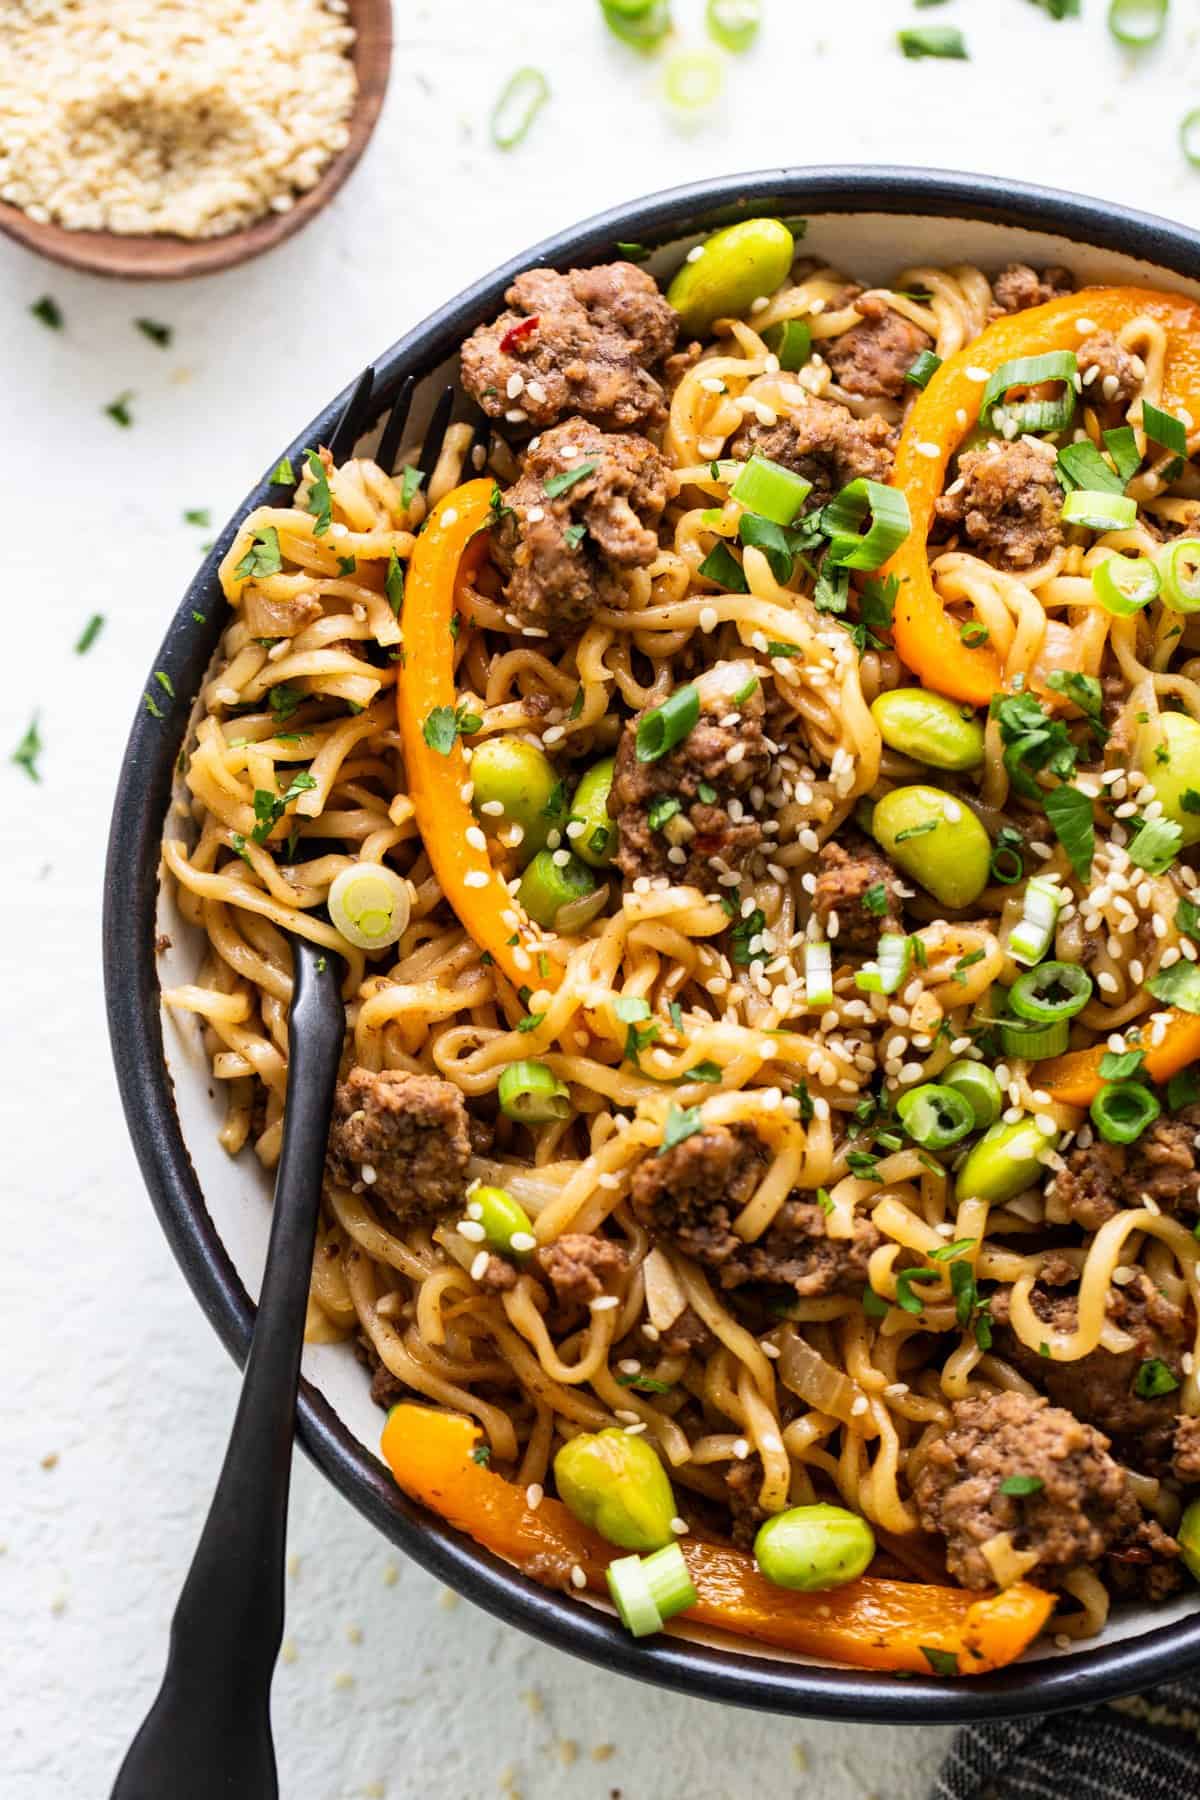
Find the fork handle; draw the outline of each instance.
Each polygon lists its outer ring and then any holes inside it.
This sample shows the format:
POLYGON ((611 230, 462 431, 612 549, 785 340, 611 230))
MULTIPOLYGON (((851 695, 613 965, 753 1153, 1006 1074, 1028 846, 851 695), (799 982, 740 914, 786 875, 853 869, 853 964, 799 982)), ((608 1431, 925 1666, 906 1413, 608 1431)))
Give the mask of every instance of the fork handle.
POLYGON ((159 1694, 124 1760, 111 1800, 274 1800, 278 1789, 269 1713, 270 1687, 283 1629, 284 1558, 295 1406, 326 1141, 344 1027, 336 960, 293 936, 294 989, 289 1028, 289 1062, 284 1130, 265 1272, 241 1395, 215 1495, 173 1618, 166 1671, 159 1694))

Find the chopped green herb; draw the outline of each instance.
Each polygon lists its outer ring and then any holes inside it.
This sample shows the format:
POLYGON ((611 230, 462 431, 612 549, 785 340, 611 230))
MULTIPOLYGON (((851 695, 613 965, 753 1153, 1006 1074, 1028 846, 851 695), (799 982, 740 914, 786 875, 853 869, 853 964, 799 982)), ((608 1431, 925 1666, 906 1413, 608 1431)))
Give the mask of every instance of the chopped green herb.
POLYGON ((209 509, 205 508, 184 509, 183 518, 185 523, 202 528, 208 528, 211 524, 211 514, 209 509))
POLYGON ((881 1179, 878 1174, 878 1158, 864 1151, 851 1150, 847 1154, 847 1166, 852 1173, 860 1178, 876 1181, 881 1179))
POLYGON ((105 624, 105 615, 95 612, 88 620, 75 645, 75 652, 79 655, 85 654, 95 642, 105 624))
POLYGON ((936 819, 929 819, 907 828, 896 834, 894 842, 899 843, 937 831, 940 821, 936 819))
POLYGON ((518 1022, 517 1031, 524 1033, 534 1032, 542 1023, 546 1015, 543 1011, 538 1013, 530 1013, 518 1022))
POLYGON ((143 699, 145 707, 152 717, 161 720, 165 716, 152 695, 147 691, 143 693, 143 699))
POLYGON ((338 572, 340 576, 345 576, 355 573, 357 568, 356 558, 352 554, 350 557, 338 557, 338 572))
POLYGON ((716 1083, 721 1081, 723 1073, 720 1065, 710 1059, 706 1059, 689 1067, 679 1079, 681 1083, 686 1082, 716 1083))
POLYGON ((401 487, 401 507, 406 511, 411 507, 425 480, 424 472, 414 465, 409 465, 402 470, 401 487))
POLYGON ((44 295, 30 306, 30 313, 47 327, 54 330, 62 330, 64 326, 64 316, 57 302, 50 295, 44 295))
POLYGON ((1042 796, 1034 775, 1044 769, 1066 782, 1074 771, 1079 754, 1062 720, 1051 720, 1035 696, 1026 693, 992 698, 990 715, 996 719, 1005 748, 1003 760, 1015 790, 1028 798, 1038 799, 1042 796))
POLYGON ((1157 818, 1143 824, 1127 847, 1130 861, 1152 875, 1162 874, 1171 866, 1182 845, 1182 826, 1166 818, 1157 818))
POLYGON ((1089 720, 1102 740, 1107 738, 1108 734, 1101 722, 1102 710, 1102 689, 1098 678, 1067 670, 1054 670, 1047 676, 1047 685, 1051 690, 1062 694, 1072 702, 1089 720))
POLYGON ((944 1263, 953 1262, 975 1247, 977 1242, 976 1238, 962 1238, 937 1248, 929 1253, 929 1260, 936 1263, 944 1263))
POLYGON ((1005 1478, 1000 1484, 999 1492, 1011 1497, 1021 1497, 1030 1496, 1042 1491, 1044 1487, 1043 1478, 1021 1474, 1015 1474, 1005 1478))
POLYGON ((729 592, 748 593, 748 583, 742 567, 725 542, 721 539, 699 565, 698 574, 729 592))
POLYGON ((862 905, 866 911, 875 916, 883 916, 888 910, 888 896, 885 884, 881 881, 873 884, 866 889, 862 896, 862 905))
POLYGON ((433 709, 424 722, 423 735, 428 746, 443 756, 449 755, 455 741, 460 734, 469 735, 479 729, 482 723, 481 717, 471 712, 464 702, 456 711, 448 706, 443 706, 433 709))
POLYGON ((1099 1074, 1104 1081, 1127 1081, 1139 1072, 1145 1059, 1145 1052, 1140 1049, 1133 1049, 1120 1053, 1106 1052, 1102 1058, 1099 1067, 1099 1074))
POLYGON ((666 824, 682 810, 682 803, 676 796, 660 795, 654 800, 648 810, 647 821, 651 832, 661 832, 666 824))
POLYGON ((305 505, 306 509, 315 520, 314 536, 319 537, 326 534, 330 529, 332 518, 332 496, 325 463, 317 451, 309 448, 303 455, 312 481, 305 505))
POLYGON ((887 1316, 889 1309, 888 1302, 868 1287, 864 1292, 862 1299, 863 1312, 869 1318, 881 1320, 887 1316))
POLYGON ((624 260, 635 263, 641 263, 647 261, 653 252, 641 243, 617 241, 615 247, 624 260))
POLYGON ((736 965, 747 966, 752 960, 751 944, 762 932, 766 924, 765 916, 761 909, 756 908, 737 924, 730 934, 730 960, 736 965))
POLYGON ((577 690, 567 715, 569 721, 577 720, 581 715, 584 704, 584 690, 581 685, 577 690))
POLYGON ((1043 803, 1047 816, 1079 879, 1086 882, 1090 877, 1095 848, 1094 812, 1092 800, 1077 788, 1064 784, 1044 795, 1043 803))
POLYGON ((479 1445, 473 1449, 471 1454, 473 1462, 481 1466, 486 1467, 490 1464, 491 1450, 488 1445, 479 1445))
POLYGON ((665 1382, 641 1373, 635 1374, 622 1374, 617 1376, 617 1385, 633 1391, 650 1394, 665 1394, 671 1392, 674 1384, 665 1382))
POLYGON ((897 1277, 896 1286, 896 1304, 904 1311, 911 1314, 918 1314, 922 1311, 923 1303, 921 1297, 912 1291, 913 1284, 924 1284, 938 1279, 937 1271, 931 1269, 918 1267, 901 1271, 897 1277))
POLYGON ((137 329, 160 348, 165 348, 170 345, 173 335, 173 328, 156 320, 140 316, 134 322, 137 329))
POLYGON ((1133 1391, 1139 1398, 1148 1399, 1160 1397, 1178 1389, 1180 1382, 1166 1363, 1159 1358, 1150 1358, 1140 1364, 1133 1382, 1133 1391))
POLYGON ((282 723, 289 719, 296 710, 304 697, 299 689, 286 683, 279 683, 270 689, 268 695, 269 707, 277 722, 282 723))
POLYGON ((557 498, 594 473, 598 465, 593 459, 585 461, 546 480, 543 485, 544 495, 550 499, 557 498))
POLYGON ((1194 1068, 1188 1068, 1171 1077, 1167 1086, 1167 1100, 1169 1111, 1175 1113, 1200 1100, 1200 1081, 1194 1068))
POLYGON ((252 834, 253 840, 260 845, 265 843, 274 827, 283 816, 288 806, 305 792, 317 788, 318 784, 315 778, 306 771, 299 771, 294 775, 286 793, 280 795, 269 790, 259 789, 254 791, 253 804, 257 823, 252 834))
POLYGON ((162 670, 155 670, 155 679, 171 699, 175 699, 175 691, 171 680, 168 674, 162 670))
POLYGON ((235 577, 240 580, 259 578, 279 573, 283 567, 277 528, 267 527, 255 535, 252 545, 235 568, 235 577))
POLYGON ((656 1155, 663 1156, 668 1150, 703 1130, 700 1107, 680 1108, 673 1102, 668 1109, 662 1142, 656 1155))
POLYGON ((293 485, 297 481, 294 467, 289 457, 285 456, 280 458, 269 478, 271 485, 293 485))
POLYGON ((564 543, 571 549, 577 548, 586 536, 587 527, 580 522, 567 526, 563 534, 564 543))
POLYGON ((40 783, 41 775, 37 765, 37 760, 43 748, 39 728, 38 715, 35 713, 24 735, 10 759, 17 766, 23 769, 30 779, 40 783))
POLYGON ((697 784, 697 798, 707 805, 714 805, 717 800, 717 791, 711 784, 702 781, 697 784))
POLYGON ((132 391, 125 391, 103 409, 104 413, 118 425, 123 428, 130 428, 134 422, 129 407, 129 403, 133 397, 132 391))
POLYGON ((248 866, 253 867, 252 861, 246 846, 245 837, 239 832, 233 832, 231 838, 232 845, 236 853, 248 866))
POLYGON ((963 34, 957 27, 945 26, 903 28, 897 34, 897 40, 903 55, 910 59, 930 58, 968 60, 968 52, 963 34))

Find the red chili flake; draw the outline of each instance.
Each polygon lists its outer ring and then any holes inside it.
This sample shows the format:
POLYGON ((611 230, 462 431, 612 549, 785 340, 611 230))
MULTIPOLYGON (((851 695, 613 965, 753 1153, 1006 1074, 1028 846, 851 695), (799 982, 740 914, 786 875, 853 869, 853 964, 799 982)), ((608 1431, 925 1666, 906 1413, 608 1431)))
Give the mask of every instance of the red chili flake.
POLYGON ((512 353, 529 337, 537 331, 540 321, 538 315, 530 315, 517 322, 501 338, 499 347, 502 353, 512 353))

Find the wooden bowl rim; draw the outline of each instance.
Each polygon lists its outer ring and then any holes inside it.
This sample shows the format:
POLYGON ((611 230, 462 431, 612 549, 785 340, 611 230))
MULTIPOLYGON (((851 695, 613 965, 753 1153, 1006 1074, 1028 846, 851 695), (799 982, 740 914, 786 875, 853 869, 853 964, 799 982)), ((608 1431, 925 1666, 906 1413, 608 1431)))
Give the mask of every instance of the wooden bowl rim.
POLYGON ((346 146, 335 155, 318 182, 285 213, 275 213, 217 238, 190 239, 168 234, 125 235, 104 231, 73 231, 55 223, 34 222, 23 209, 0 200, 0 231, 34 252, 58 264, 105 277, 123 279, 175 280, 221 272, 258 256, 296 234, 332 200, 359 161, 376 127, 387 89, 393 46, 391 0, 349 0, 349 15, 357 36, 351 53, 360 87, 349 123, 350 137, 346 146))

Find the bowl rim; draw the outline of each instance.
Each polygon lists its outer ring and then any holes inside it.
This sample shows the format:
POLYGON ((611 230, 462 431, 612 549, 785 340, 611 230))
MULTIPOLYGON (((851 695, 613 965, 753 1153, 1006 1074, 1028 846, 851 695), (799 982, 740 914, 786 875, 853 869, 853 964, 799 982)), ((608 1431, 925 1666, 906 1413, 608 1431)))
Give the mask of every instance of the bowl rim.
MULTIPOLYGON (((539 1586, 398 1491, 382 1463, 353 1436, 320 1392, 304 1379, 298 1403, 297 1436, 312 1460, 365 1517, 428 1571, 491 1613, 548 1643, 607 1668, 687 1694, 787 1715, 902 1723, 957 1723, 1062 1710, 1129 1694, 1200 1663, 1200 1615, 1061 1659, 1018 1664, 988 1676, 955 1683, 788 1661, 671 1636, 637 1643, 606 1613, 539 1586)), ((188 1282, 222 1342, 240 1364, 247 1352, 255 1312, 207 1209, 178 1121, 164 1049, 153 944, 162 829, 181 733, 224 624, 217 568, 247 510, 268 497, 266 478, 252 489, 221 533, 174 615, 152 668, 166 672, 179 698, 161 719, 139 708, 130 733, 114 803, 104 880, 103 961, 107 1014, 117 1080, 131 1138, 159 1221, 188 1282)), ((514 275, 538 262, 566 266, 611 254, 617 241, 658 244, 754 214, 890 214, 996 223, 1073 238, 1082 246, 1130 254, 1200 282, 1200 234, 1158 217, 1061 191, 966 172, 866 166, 776 168, 699 181, 613 207, 540 241, 469 286, 377 358, 375 395, 382 411, 409 372, 420 378, 436 370, 480 319, 498 309, 514 275)), ((290 455, 329 436, 350 391, 347 387, 293 442, 290 455)))

